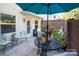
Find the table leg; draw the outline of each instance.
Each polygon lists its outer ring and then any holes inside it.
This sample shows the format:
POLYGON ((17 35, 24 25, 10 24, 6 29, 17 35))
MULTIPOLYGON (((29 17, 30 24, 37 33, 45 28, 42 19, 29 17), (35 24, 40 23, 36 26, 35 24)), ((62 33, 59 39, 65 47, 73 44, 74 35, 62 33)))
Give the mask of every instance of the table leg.
POLYGON ((4 46, 3 51, 3 55, 5 55, 5 50, 6 46, 4 46))

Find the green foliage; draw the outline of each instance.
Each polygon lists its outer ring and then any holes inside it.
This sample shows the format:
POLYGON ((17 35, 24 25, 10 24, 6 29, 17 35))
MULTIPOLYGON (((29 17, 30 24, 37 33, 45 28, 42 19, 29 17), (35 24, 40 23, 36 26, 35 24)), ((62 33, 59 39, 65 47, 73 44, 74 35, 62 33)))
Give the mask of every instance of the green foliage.
POLYGON ((58 34, 59 30, 58 28, 54 28, 52 32, 52 35, 54 39, 60 39, 60 35, 59 32, 58 34))
POLYGON ((42 32, 42 37, 46 37, 46 33, 44 32, 42 32))
POLYGON ((79 13, 74 15, 76 18, 77 19, 79 19, 79 13))
POLYGON ((66 46, 67 42, 65 37, 63 35, 60 39, 61 43, 62 43, 61 48, 67 47, 66 46))
POLYGON ((59 29, 58 28, 54 28, 52 32, 53 39, 59 39, 61 42, 62 43, 61 48, 64 48, 66 45, 66 38, 65 37, 60 35, 59 33, 59 29))

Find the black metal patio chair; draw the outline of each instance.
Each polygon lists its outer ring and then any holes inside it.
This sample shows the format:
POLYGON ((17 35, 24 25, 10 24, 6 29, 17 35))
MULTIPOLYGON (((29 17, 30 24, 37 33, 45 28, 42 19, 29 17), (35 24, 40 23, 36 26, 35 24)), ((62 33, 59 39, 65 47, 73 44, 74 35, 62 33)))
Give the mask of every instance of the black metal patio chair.
POLYGON ((18 44, 18 40, 20 39, 15 37, 16 33, 13 33, 11 36, 11 40, 10 38, 11 42, 11 46, 16 46, 14 45, 18 44))
POLYGON ((40 54, 41 56, 42 50, 42 45, 40 41, 40 38, 37 37, 34 41, 34 44, 38 47, 37 54, 40 54))

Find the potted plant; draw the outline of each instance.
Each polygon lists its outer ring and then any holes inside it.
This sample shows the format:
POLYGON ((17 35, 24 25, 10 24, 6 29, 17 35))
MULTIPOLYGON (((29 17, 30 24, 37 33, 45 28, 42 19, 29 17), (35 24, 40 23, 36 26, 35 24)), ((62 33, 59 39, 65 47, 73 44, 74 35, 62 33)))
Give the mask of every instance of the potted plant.
POLYGON ((42 42, 46 42, 46 39, 47 37, 45 32, 43 32, 41 36, 42 42))
POLYGON ((63 44, 61 44, 61 48, 66 51, 66 45, 67 47, 66 43, 67 43, 66 39, 64 35, 62 37, 59 33, 59 29, 58 28, 54 28, 52 32, 53 39, 61 40, 59 41, 63 44))
POLYGON ((52 32, 53 39, 59 39, 60 38, 59 29, 58 28, 54 28, 52 32))
POLYGON ((62 44, 61 47, 64 51, 66 51, 67 45, 67 41, 65 37, 63 36, 59 38, 61 39, 60 40, 62 44))

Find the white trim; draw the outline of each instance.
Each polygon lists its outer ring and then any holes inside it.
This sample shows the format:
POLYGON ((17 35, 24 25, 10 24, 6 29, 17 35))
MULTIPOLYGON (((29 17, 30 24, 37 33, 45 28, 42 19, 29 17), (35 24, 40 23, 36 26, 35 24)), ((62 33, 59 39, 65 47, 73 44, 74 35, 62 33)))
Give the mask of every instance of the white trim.
POLYGON ((5 0, 1 0, 0 3, 5 3, 3 2, 8 3, 78 3, 79 1, 79 0, 7 0, 9 1, 5 0))
POLYGON ((42 17, 38 16, 37 15, 37 14, 31 12, 25 11, 20 12, 23 14, 27 14, 27 15, 36 17, 42 19, 42 17))

